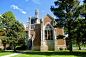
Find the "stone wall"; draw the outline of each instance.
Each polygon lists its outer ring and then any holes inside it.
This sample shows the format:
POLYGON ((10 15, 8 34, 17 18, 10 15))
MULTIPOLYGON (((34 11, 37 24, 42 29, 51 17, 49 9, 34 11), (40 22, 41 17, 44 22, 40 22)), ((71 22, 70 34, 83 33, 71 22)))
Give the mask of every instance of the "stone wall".
POLYGON ((41 44, 41 25, 40 24, 36 24, 35 27, 34 31, 34 35, 33 40, 34 38, 33 42, 33 45, 36 46, 40 46, 41 44))
POLYGON ((40 46, 32 46, 31 50, 34 51, 40 51, 40 46))

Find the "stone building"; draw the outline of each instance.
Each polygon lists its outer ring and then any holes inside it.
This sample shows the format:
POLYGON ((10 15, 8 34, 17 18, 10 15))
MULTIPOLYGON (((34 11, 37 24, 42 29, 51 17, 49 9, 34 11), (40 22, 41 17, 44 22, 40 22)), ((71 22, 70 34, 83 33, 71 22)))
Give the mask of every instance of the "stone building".
POLYGON ((64 50, 66 47, 66 43, 65 39, 57 39, 57 37, 60 33, 60 35, 64 35, 64 31, 63 28, 57 28, 59 27, 55 28, 53 27, 56 23, 55 18, 54 18, 49 14, 47 13, 44 17, 40 19, 40 24, 39 21, 39 13, 37 9, 35 11, 35 17, 29 17, 29 21, 27 21, 26 31, 27 33, 27 48, 31 48, 31 50, 36 50, 45 51, 52 50, 56 51, 59 50, 60 47, 63 47, 64 50))

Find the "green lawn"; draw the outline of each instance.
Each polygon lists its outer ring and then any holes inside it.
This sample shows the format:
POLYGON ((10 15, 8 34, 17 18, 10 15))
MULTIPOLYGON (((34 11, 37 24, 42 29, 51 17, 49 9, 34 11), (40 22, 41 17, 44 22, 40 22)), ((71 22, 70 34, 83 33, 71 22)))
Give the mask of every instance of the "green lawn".
MULTIPOLYGON (((80 47, 78 47, 73 47, 73 49, 76 49, 80 47)), ((86 47, 81 47, 81 49, 86 49, 86 47)))
POLYGON ((86 57, 86 50, 74 50, 73 53, 69 53, 68 49, 67 51, 48 51, 44 52, 38 51, 32 51, 24 53, 14 56, 12 57, 86 57))
POLYGON ((0 56, 3 56, 11 54, 21 52, 25 50, 17 50, 17 52, 13 52, 13 50, 7 50, 3 51, 5 50, 0 50, 0 56))
POLYGON ((16 52, 4 52, 4 50, 0 50, 0 56, 1 56, 12 54, 16 52))

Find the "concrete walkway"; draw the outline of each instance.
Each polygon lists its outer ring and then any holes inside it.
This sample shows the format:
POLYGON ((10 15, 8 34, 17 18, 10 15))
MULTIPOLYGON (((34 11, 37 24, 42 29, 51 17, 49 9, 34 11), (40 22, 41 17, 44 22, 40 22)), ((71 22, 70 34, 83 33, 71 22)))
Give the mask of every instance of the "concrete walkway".
POLYGON ((31 50, 27 50, 19 53, 16 53, 8 55, 2 56, 0 57, 9 57, 17 55, 22 53, 29 52, 31 50))

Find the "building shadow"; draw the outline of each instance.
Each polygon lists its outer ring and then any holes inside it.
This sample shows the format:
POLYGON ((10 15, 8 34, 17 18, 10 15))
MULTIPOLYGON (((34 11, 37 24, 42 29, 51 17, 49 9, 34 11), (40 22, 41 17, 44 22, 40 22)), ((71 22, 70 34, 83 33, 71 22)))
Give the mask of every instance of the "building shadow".
POLYGON ((47 51, 46 52, 36 51, 31 51, 29 52, 23 53, 21 54, 33 55, 41 55, 48 56, 59 55, 59 56, 62 55, 66 55, 64 56, 68 55, 66 56, 72 55, 80 57, 85 57, 86 56, 86 52, 79 52, 75 51, 72 53, 67 52, 69 51, 61 51, 63 52, 59 51, 49 51, 51 52, 47 51))

